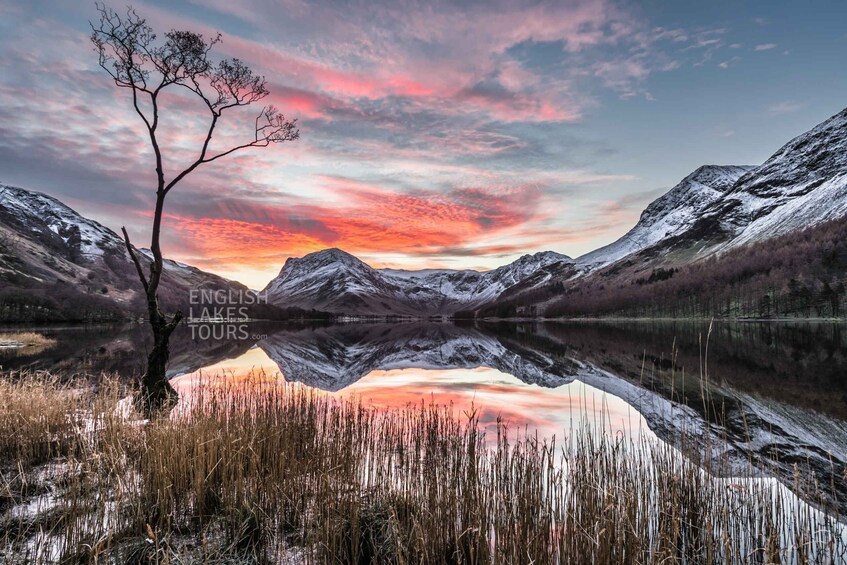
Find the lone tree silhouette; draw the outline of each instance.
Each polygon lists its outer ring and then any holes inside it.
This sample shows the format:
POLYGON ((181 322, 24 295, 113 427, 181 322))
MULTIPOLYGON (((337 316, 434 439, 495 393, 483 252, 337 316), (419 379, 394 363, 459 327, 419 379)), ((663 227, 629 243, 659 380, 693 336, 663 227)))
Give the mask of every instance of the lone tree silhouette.
POLYGON ((262 147, 298 139, 299 135, 295 120, 289 120, 273 106, 264 106, 255 118, 255 133, 252 140, 215 151, 210 147, 215 130, 225 112, 258 102, 269 95, 265 78, 256 74, 239 59, 226 59, 214 64, 210 56, 215 45, 221 42, 220 34, 208 40, 196 32, 172 30, 164 34, 164 41, 158 41, 153 29, 130 6, 123 15, 97 2, 96 8, 100 16, 98 24, 91 22, 91 39, 99 58, 99 64, 113 80, 116 86, 130 90, 133 107, 145 126, 155 158, 156 196, 150 247, 152 258, 147 276, 138 253, 131 243, 125 226, 122 231, 127 250, 134 264, 145 293, 153 344, 141 383, 142 399, 147 410, 152 411, 175 399, 176 395, 166 376, 170 336, 183 316, 180 311, 168 316, 160 310, 157 293, 163 269, 163 258, 160 240, 165 199, 174 187, 199 167, 241 150, 262 147), (189 93, 208 114, 208 127, 196 158, 168 179, 163 164, 163 152, 159 137, 162 93, 170 89, 189 93))

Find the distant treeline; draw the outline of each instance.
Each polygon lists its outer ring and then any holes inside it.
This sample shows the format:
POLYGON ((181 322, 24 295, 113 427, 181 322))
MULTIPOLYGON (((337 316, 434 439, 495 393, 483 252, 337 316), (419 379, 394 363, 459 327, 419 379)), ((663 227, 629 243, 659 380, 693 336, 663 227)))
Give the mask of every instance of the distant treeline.
POLYGON ((111 322, 128 319, 130 313, 110 299, 100 296, 87 294, 79 291, 67 284, 57 283, 33 288, 0 288, 0 322, 27 322, 34 323, 57 322, 111 322))
MULTIPOLYGON (((72 322, 76 323, 109 322, 136 320, 145 317, 145 306, 140 295, 126 303, 118 303, 106 293, 92 293, 89 289, 62 282, 56 282, 49 285, 34 285, 28 288, 5 287, 0 282, 0 322, 24 323, 39 323, 72 322)), ((330 320, 334 317, 329 313, 292 307, 286 308, 265 304, 252 304, 245 307, 250 318, 266 320, 330 320)), ((166 311, 182 310, 187 316, 191 310, 186 292, 163 287, 162 308, 166 311)), ((221 304, 222 309, 230 306, 235 309, 241 309, 241 304, 221 304)))
POLYGON ((638 279, 618 277, 614 268, 573 282, 555 281, 542 288, 516 296, 480 311, 477 315, 506 317, 544 315, 550 317, 612 316, 637 317, 714 317, 723 318, 846 317, 847 310, 847 217, 796 232, 742 247, 695 263, 672 267, 657 267, 638 279))

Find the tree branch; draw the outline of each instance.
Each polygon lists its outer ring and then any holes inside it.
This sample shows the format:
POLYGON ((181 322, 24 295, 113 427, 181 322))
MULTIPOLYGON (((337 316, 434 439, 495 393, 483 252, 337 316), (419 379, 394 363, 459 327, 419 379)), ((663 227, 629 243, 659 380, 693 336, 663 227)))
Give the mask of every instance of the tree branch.
POLYGON ((219 115, 213 111, 213 117, 199 157, 188 167, 172 179, 164 188, 165 195, 177 184, 202 164, 209 163, 238 151, 250 148, 263 148, 275 143, 295 140, 299 138, 299 131, 296 126, 297 120, 288 120, 272 106, 266 106, 257 117, 253 141, 236 146, 207 158, 208 149, 219 115), (264 117, 266 122, 260 126, 260 120, 264 117))
POLYGON ((143 268, 137 255, 130 241, 126 228, 122 227, 121 229, 123 234, 126 248, 135 266, 137 273, 146 293, 149 289, 148 282, 143 272, 143 268))
POLYGON ((244 149, 295 140, 300 136, 295 120, 288 120, 272 106, 264 107, 256 120, 253 140, 210 155, 212 142, 218 123, 224 112, 232 108, 250 105, 268 96, 267 82, 263 76, 256 74, 238 58, 224 59, 214 65, 210 57, 213 47, 222 41, 220 33, 208 39, 201 34, 189 31, 172 30, 164 34, 164 41, 157 44, 154 30, 130 6, 123 15, 97 1, 96 6, 100 16, 98 24, 91 23, 91 40, 98 55, 98 62, 118 87, 132 89, 132 106, 144 123, 154 153, 157 179, 156 200, 150 248, 153 254, 149 277, 144 277, 140 259, 130 243, 125 229, 124 236, 126 246, 149 296, 155 295, 161 275, 162 259, 159 241, 165 197, 170 190, 200 166, 244 149), (198 157, 168 182, 165 177, 163 152, 157 134, 160 115, 160 92, 173 85, 187 88, 201 99, 212 115, 198 157))

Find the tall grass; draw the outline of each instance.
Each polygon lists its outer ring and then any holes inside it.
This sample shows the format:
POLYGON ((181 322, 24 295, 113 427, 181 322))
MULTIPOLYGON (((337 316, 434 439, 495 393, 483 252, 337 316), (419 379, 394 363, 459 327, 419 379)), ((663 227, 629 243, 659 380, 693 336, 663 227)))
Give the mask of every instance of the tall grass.
POLYGON ((298 386, 262 381, 198 388, 172 416, 142 422, 123 398, 130 392, 108 380, 84 391, 70 390, 43 376, 0 381, 1 557, 11 563, 225 563, 584 563, 843 562, 847 557, 847 539, 837 517, 798 501, 772 480, 747 478, 719 479, 676 449, 656 441, 618 438, 579 427, 558 442, 512 431, 499 424, 494 436, 484 437, 474 412, 455 414, 450 408, 423 404, 385 412, 298 386))

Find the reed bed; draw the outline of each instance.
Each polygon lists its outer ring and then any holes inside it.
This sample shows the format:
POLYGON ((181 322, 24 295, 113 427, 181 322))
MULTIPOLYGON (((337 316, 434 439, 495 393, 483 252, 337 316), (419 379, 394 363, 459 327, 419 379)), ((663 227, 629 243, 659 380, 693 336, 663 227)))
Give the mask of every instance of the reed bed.
POLYGON ((0 379, 0 561, 11 563, 511 563, 839 563, 847 561, 847 540, 839 516, 801 502, 775 481, 741 477, 723 480, 675 448, 653 440, 616 437, 578 426, 559 441, 513 432, 502 424, 487 438, 480 429, 475 411, 456 414, 448 407, 423 404, 390 411, 372 409, 353 399, 340 399, 295 385, 265 380, 196 388, 173 413, 143 422, 126 399, 133 392, 110 378, 79 391, 43 375, 0 379))
POLYGON ((56 345, 56 340, 35 332, 0 332, 0 349, 5 348, 32 348, 45 349, 56 345))

